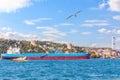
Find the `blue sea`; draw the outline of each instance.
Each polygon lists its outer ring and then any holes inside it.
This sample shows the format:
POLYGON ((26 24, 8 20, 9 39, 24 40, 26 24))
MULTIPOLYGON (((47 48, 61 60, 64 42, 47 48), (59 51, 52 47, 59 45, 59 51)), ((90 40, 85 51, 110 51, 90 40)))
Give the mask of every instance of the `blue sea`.
POLYGON ((0 60, 0 80, 120 80, 120 59, 91 59, 87 60, 55 60, 41 61, 43 60, 37 61, 19 62, 15 62, 8 60, 0 60))

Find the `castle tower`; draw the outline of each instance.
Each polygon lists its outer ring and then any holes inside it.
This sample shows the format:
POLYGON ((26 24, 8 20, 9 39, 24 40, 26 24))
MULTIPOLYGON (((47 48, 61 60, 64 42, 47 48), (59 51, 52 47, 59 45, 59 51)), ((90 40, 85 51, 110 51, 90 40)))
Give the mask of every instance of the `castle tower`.
POLYGON ((116 42, 116 39, 113 35, 112 40, 112 49, 115 50, 116 45, 115 40, 116 42))
POLYGON ((72 44, 68 43, 66 43, 68 49, 72 49, 72 44))

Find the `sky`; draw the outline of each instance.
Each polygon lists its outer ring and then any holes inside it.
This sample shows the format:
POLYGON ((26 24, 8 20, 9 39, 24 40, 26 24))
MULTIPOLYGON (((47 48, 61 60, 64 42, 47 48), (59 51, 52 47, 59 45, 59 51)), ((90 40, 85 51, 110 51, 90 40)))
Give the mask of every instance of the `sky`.
POLYGON ((78 46, 99 47, 111 47, 112 41, 112 36, 116 36, 116 49, 120 49, 120 4, 120 0, 0 0, 0 38, 12 39, 21 40, 35 40, 50 41, 59 42, 61 43, 68 42, 78 46), (76 14, 76 16, 73 15, 74 14, 79 11, 81 11, 80 13, 76 14), (71 15, 73 16, 68 19, 65 19, 71 15))

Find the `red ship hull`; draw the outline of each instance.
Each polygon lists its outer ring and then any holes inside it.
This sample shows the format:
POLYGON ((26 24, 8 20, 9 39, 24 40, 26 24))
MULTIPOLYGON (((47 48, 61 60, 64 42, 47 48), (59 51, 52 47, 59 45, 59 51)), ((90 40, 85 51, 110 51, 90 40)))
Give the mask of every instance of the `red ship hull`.
POLYGON ((28 60, 80 60, 89 59, 89 57, 85 56, 80 56, 82 57, 78 56, 71 56, 63 57, 61 56, 57 57, 59 56, 55 57, 49 56, 51 57, 45 56, 47 57, 27 57, 28 60))
POLYGON ((17 58, 21 57, 25 57, 29 60, 78 60, 89 59, 89 54, 81 53, 76 53, 66 54, 62 53, 56 54, 50 54, 52 53, 48 54, 44 54, 40 53, 42 54, 36 54, 32 53, 28 54, 30 53, 26 54, 2 54, 2 59, 7 59, 8 60, 17 58))

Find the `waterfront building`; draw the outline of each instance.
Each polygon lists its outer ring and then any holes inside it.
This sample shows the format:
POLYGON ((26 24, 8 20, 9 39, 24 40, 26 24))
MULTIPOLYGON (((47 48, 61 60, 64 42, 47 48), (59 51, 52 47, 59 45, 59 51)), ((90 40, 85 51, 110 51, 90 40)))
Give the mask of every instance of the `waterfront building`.
POLYGON ((14 54, 12 53, 19 54, 20 52, 20 48, 18 47, 14 47, 14 48, 11 46, 10 46, 7 51, 7 54, 14 54))

